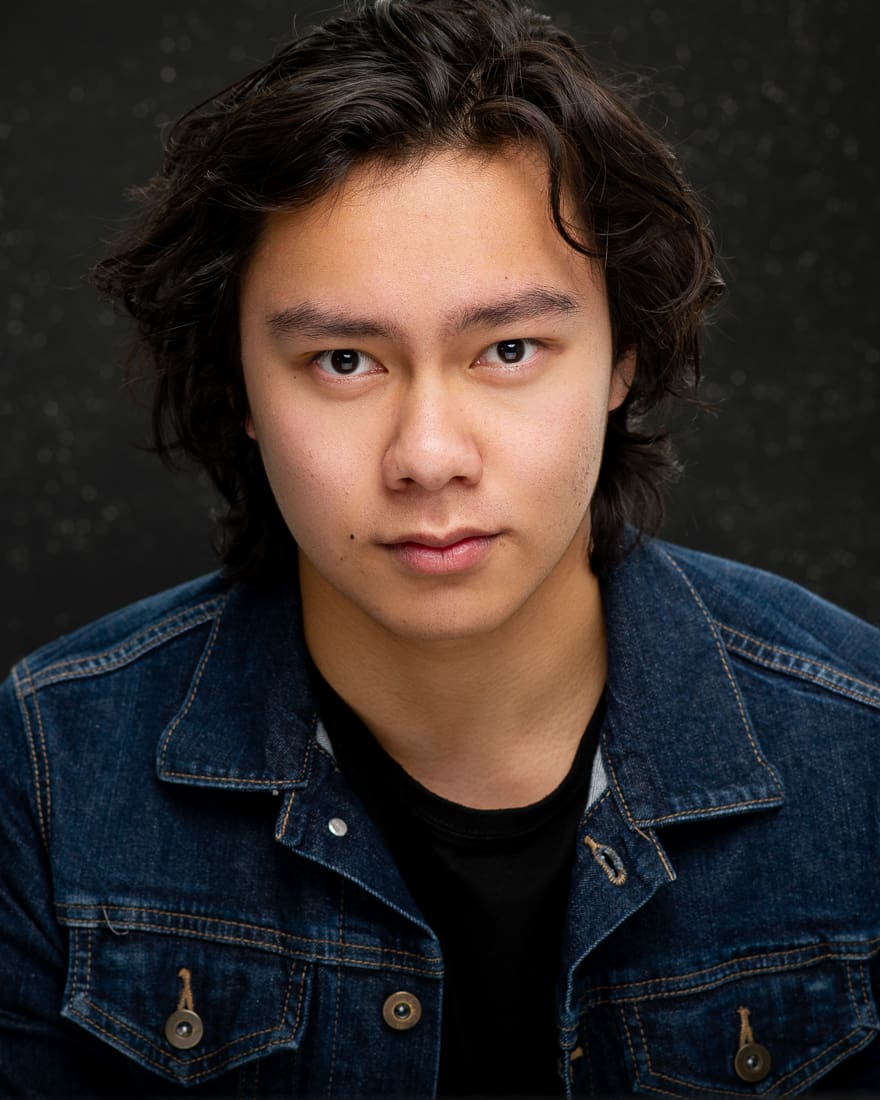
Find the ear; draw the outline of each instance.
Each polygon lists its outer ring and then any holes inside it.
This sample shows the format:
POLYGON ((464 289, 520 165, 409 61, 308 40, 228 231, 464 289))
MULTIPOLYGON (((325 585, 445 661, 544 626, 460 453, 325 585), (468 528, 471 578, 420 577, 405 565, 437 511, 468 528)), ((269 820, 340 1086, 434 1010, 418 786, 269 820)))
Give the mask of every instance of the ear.
POLYGON ((612 372, 609 396, 608 411, 610 412, 619 407, 625 400, 634 379, 637 362, 637 354, 635 345, 630 345, 614 365, 612 372))
POLYGON ((257 442, 256 432, 250 411, 246 393, 242 384, 237 387, 230 385, 226 386, 226 396, 230 411, 236 419, 241 416, 241 405, 244 404, 246 410, 242 425, 245 435, 257 442))

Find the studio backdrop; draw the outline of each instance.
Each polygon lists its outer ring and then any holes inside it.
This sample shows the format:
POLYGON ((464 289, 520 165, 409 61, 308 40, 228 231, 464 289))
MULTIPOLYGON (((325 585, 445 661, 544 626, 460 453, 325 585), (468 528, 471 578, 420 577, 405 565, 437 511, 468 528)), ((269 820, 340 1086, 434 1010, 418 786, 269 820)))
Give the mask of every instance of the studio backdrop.
MULTIPOLYGON (((655 92, 642 108, 674 144, 712 214, 730 289, 706 345, 704 397, 716 410, 677 422, 686 472, 671 496, 665 536, 783 573, 872 621, 880 621, 878 492, 880 324, 875 303, 880 192, 874 76, 880 64, 877 7, 869 0, 618 0, 584 5, 553 0, 543 7, 610 68, 647 78, 655 92)), ((159 163, 163 138, 173 118, 265 59, 293 30, 324 18, 330 8, 303 0, 166 0, 136 5, 104 0, 37 2, 6 11, 0 53, 0 448, 3 508, 0 523, 2 669, 34 646, 133 599, 213 568, 210 487, 191 471, 167 472, 145 451, 147 411, 135 403, 123 379, 128 327, 88 285, 87 272, 132 215, 125 188, 146 181, 159 163)))

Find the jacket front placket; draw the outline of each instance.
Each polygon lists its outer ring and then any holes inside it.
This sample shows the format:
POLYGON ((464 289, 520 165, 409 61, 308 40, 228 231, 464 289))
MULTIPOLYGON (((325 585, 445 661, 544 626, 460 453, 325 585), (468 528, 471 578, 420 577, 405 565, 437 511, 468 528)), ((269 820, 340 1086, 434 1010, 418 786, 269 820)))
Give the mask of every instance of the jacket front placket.
POLYGON ((160 778, 173 784, 272 794, 280 799, 274 838, 290 855, 287 883, 266 883, 266 897, 252 899, 256 910, 274 914, 279 931, 313 948, 303 959, 310 966, 312 993, 306 1034, 309 1092, 328 1096, 433 1094, 437 1074, 443 970, 439 944, 421 916, 371 819, 336 767, 329 740, 320 725, 298 622, 299 609, 295 591, 288 600, 241 598, 233 591, 208 643, 185 704, 160 739, 156 758, 160 778))
MULTIPOLYGON (((313 1067, 317 1078, 332 1081, 332 1095, 433 1095, 439 1062, 443 963, 437 938, 423 919, 370 817, 325 750, 320 748, 314 753, 307 787, 289 793, 279 815, 276 839, 297 857, 327 871, 335 878, 336 926, 327 929, 327 964, 317 973, 321 1020, 316 1026, 334 1029, 333 1044, 324 1046, 319 1057, 327 1056, 326 1068, 313 1067)), ((327 742, 319 729, 319 741, 327 742)))
POLYGON ((590 802, 580 824, 563 942, 558 993, 559 1028, 566 1086, 571 1095, 571 1066, 581 1055, 578 1023, 590 982, 590 955, 650 901, 659 890, 676 890, 676 873, 657 833, 666 825, 746 814, 780 807, 784 798, 778 775, 761 751, 716 624, 678 565, 663 552, 648 555, 638 550, 613 573, 602 590, 608 645, 607 709, 593 776, 590 802))

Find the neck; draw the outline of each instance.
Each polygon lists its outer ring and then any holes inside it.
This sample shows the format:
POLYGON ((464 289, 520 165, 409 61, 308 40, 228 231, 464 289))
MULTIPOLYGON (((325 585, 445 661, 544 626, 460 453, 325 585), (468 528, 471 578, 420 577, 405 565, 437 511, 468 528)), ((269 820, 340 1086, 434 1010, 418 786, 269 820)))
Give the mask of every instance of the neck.
POLYGON ((300 566, 305 636, 312 657, 325 679, 361 718, 387 752, 415 779, 444 798, 480 809, 527 805, 549 794, 567 774, 586 725, 603 690, 606 673, 605 635, 597 580, 585 567, 576 584, 529 602, 499 628, 475 637, 435 640, 403 638, 387 630, 342 598, 312 568, 300 566))

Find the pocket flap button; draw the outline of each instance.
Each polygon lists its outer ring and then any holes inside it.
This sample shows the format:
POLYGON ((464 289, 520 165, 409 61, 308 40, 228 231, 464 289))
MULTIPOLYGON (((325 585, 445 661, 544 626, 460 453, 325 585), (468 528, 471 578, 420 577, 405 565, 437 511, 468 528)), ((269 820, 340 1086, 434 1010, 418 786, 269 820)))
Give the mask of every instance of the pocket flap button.
POLYGON ((416 996, 404 991, 400 991, 392 994, 385 1000, 382 1011, 384 1020, 388 1026, 395 1030, 407 1030, 415 1026, 420 1020, 422 1011, 420 1002, 416 996))
POLYGON ((758 1043, 752 1042, 743 1045, 737 1052, 734 1062, 735 1071, 741 1080, 750 1083, 760 1082, 770 1073, 771 1059, 770 1054, 766 1047, 758 1043))
POLYGON ((177 1009, 167 1019, 165 1025, 165 1036, 169 1043, 177 1049, 190 1049, 198 1044, 203 1036, 203 1027, 201 1018, 194 1010, 192 987, 192 976, 189 968, 183 967, 177 972, 182 984, 182 990, 177 1009))
POLYGON ((167 1019, 165 1025, 165 1036, 169 1043, 177 1049, 185 1050, 193 1048, 201 1041, 204 1031, 202 1021, 199 1015, 193 1011, 185 1009, 177 1009, 167 1019))

